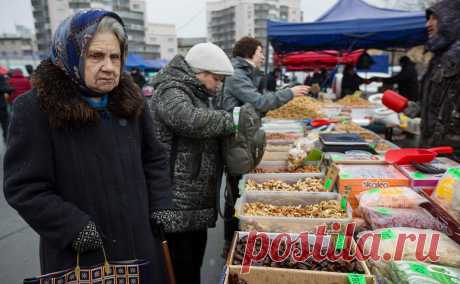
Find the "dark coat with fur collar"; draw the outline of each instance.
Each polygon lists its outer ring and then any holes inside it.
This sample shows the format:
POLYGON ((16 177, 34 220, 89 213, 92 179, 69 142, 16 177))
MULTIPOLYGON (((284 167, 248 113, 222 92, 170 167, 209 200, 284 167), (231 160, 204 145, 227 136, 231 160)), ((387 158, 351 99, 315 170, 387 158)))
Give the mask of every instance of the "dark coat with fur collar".
MULTIPOLYGON (((108 108, 111 114, 101 117, 99 112, 89 107, 81 97, 78 90, 62 71, 47 61, 43 61, 36 71, 34 79, 35 90, 18 98, 15 103, 4 162, 4 191, 7 200, 40 236, 40 251, 42 274, 75 266, 76 254, 70 246, 76 236, 89 220, 94 221, 104 240, 104 246, 110 260, 148 259, 152 262, 151 271, 155 271, 155 283, 163 283, 162 260, 158 241, 154 239, 149 220, 150 211, 171 206, 171 199, 169 166, 163 147, 156 141, 151 117, 137 88, 129 77, 123 77, 118 87, 110 93, 108 108)), ((81 257, 82 265, 93 265, 101 263, 103 259, 100 251, 84 253, 81 257)))

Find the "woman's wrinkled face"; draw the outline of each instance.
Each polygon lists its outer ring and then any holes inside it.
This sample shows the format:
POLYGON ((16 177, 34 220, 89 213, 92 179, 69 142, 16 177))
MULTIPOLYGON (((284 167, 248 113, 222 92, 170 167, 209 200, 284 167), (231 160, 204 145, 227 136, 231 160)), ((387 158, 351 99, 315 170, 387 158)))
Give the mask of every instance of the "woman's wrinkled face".
POLYGON ((102 33, 96 33, 89 45, 85 57, 85 67, 84 80, 87 87, 91 90, 100 93, 107 93, 113 90, 118 85, 120 76, 121 66, 121 53, 119 41, 113 32, 104 32, 102 33))
POLYGON ((426 24, 427 29, 429 38, 432 38, 437 36, 438 34, 438 19, 436 15, 432 14, 431 14, 426 24))

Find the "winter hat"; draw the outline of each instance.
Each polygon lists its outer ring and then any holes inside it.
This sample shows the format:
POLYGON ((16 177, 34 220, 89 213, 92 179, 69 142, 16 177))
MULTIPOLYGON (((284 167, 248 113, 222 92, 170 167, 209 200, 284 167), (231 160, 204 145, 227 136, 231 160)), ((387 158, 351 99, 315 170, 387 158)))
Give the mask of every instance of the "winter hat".
POLYGON ((193 46, 188 52, 184 60, 194 69, 198 70, 207 71, 214 74, 220 75, 229 76, 233 75, 234 70, 230 60, 223 50, 219 47, 212 43, 209 42, 205 43, 200 43, 193 46))

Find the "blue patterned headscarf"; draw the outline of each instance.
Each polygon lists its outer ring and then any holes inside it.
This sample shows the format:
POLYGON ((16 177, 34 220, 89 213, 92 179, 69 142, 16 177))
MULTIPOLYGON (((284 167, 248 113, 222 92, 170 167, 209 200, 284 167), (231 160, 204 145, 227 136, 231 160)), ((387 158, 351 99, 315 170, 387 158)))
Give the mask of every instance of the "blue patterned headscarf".
MULTIPOLYGON (((80 11, 64 20, 59 26, 54 34, 51 45, 51 59, 53 63, 64 71, 70 79, 80 87, 84 92, 90 96, 92 92, 87 88, 84 79, 84 63, 86 51, 97 30, 100 21, 105 17, 112 17, 118 21, 125 28, 122 19, 115 13, 103 10, 96 9, 80 11)), ((121 46, 122 58, 122 68, 126 56, 127 50, 126 39, 125 46, 121 46)))

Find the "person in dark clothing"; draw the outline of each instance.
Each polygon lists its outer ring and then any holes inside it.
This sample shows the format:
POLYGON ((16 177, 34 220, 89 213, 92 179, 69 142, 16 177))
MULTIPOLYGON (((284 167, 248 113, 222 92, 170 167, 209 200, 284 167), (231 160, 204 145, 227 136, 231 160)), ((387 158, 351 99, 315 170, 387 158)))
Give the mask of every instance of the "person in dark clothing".
POLYGON ((174 184, 173 197, 174 209, 158 213, 164 225, 178 284, 200 284, 200 272, 206 246, 207 228, 214 227, 217 219, 216 201, 221 182, 223 167, 220 152, 220 140, 234 133, 233 119, 231 114, 223 110, 216 110, 213 103, 224 78, 233 74, 233 68, 229 59, 222 49, 211 43, 201 43, 192 47, 185 57, 178 55, 152 79, 155 93, 149 104, 153 114, 153 121, 156 128, 156 137, 164 146, 170 162, 172 178, 174 184))
POLYGON ((454 147, 455 151, 453 158, 460 162, 460 1, 443 0, 426 10, 427 20, 427 26, 429 37, 428 41, 426 45, 427 50, 431 51, 434 55, 422 80, 421 89, 421 98, 418 104, 421 109, 421 133, 422 137, 420 145, 424 147, 444 146, 450 146, 454 147))
POLYGON ((365 84, 369 81, 363 78, 362 78, 357 74, 353 65, 346 65, 343 75, 342 82, 342 86, 341 97, 343 97, 347 95, 350 95, 359 90, 360 84, 365 84))
POLYGON ((8 133, 9 118, 6 97, 7 99, 10 95, 10 94, 14 92, 14 88, 13 88, 9 85, 7 80, 4 75, 0 75, 0 122, 2 129, 3 138, 5 143, 6 143, 7 131, 8 133))
POLYGON ((134 81, 139 87, 142 91, 142 89, 146 83, 146 79, 145 78, 141 73, 139 69, 139 68, 134 67, 136 68, 132 68, 130 73, 134 81))
POLYGON ((281 70, 277 68, 276 68, 268 74, 267 79, 267 91, 272 92, 276 92, 277 88, 277 81, 279 80, 281 72, 281 70))
POLYGON ((399 61, 401 67, 401 71, 397 74, 389 78, 384 78, 374 77, 369 80, 372 81, 380 81, 386 84, 398 84, 398 92, 409 100, 414 102, 418 101, 419 93, 419 88, 418 75, 414 64, 408 56, 402 56, 399 61))
POLYGON ((34 71, 34 67, 32 65, 28 64, 26 65, 25 66, 26 70, 28 74, 28 75, 29 80, 32 76, 34 71))
POLYGON ((155 137, 151 115, 137 87, 130 77, 122 73, 127 47, 127 38, 122 19, 116 13, 100 10, 85 10, 70 16, 61 23, 53 36, 50 58, 41 62, 33 76, 33 90, 17 98, 13 111, 4 161, 4 191, 6 200, 40 236, 40 261, 42 275, 75 267, 77 253, 82 267, 100 265, 104 260, 103 247, 110 262, 142 259, 150 261, 142 277, 152 279, 152 283, 165 283, 164 262, 159 242, 153 234, 152 229, 156 223, 149 216, 161 208, 172 208, 170 169, 165 150, 155 137))
POLYGON ((11 105, 14 102, 17 97, 27 92, 32 89, 32 86, 29 80, 25 77, 20 69, 16 69, 12 71, 12 75, 9 81, 9 84, 15 89, 8 99, 8 101, 11 105))

